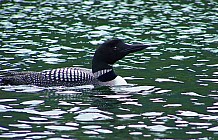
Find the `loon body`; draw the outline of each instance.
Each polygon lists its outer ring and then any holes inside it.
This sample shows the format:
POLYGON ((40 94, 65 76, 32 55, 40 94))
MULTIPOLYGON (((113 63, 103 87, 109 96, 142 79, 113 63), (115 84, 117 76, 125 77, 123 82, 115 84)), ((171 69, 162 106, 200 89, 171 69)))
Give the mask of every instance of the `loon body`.
POLYGON ((148 46, 141 44, 129 45, 125 44, 122 40, 118 39, 113 40, 107 41, 100 46, 96 51, 92 60, 92 70, 84 68, 77 67, 73 67, 59 68, 50 70, 46 70, 39 72, 7 72, 0 77, 0 85, 33 85, 46 87, 51 86, 69 86, 90 85, 107 86, 122 85, 126 85, 127 83, 123 78, 115 74, 112 65, 117 61, 121 59, 130 53, 142 50, 148 46))

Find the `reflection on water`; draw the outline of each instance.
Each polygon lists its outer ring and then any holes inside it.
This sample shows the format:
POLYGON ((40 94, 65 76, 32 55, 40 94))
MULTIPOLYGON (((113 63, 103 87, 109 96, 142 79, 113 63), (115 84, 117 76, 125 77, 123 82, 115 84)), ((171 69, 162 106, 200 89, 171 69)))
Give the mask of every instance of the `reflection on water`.
MULTIPOLYGON (((216 122, 218 118, 217 114, 217 107, 216 96, 212 95, 209 96, 191 92, 173 94, 171 90, 165 90, 152 86, 132 86, 92 89, 85 87, 80 89, 59 87, 55 88, 43 88, 28 86, 16 86, 14 87, 8 86, 1 89, 6 92, 0 96, 4 96, 0 99, 1 104, 0 111, 2 115, 1 119, 6 121, 1 123, 1 128, 2 133, 0 137, 5 138, 43 138, 62 137, 63 133, 67 137, 80 137, 83 133, 87 136, 99 136, 103 134, 114 134, 122 132, 127 133, 131 136, 150 137, 175 137, 174 134, 176 134, 183 138, 188 138, 190 134, 194 137, 202 137, 202 134, 207 131, 207 135, 203 135, 208 138, 212 133, 217 131, 216 122), (185 134, 183 137, 180 133, 185 134)), ((121 133, 119 137, 124 137, 121 133)))
POLYGON ((130 54, 114 66, 117 73, 125 78, 131 85, 124 87, 114 87, 108 88, 104 87, 95 89, 91 86, 71 87, 54 87, 46 88, 31 86, 6 86, 0 87, 0 114, 0 138, 25 139, 45 139, 52 138, 75 139, 100 138, 129 139, 159 138, 178 139, 209 139, 217 137, 218 104, 217 99, 217 78, 218 74, 217 70, 218 16, 218 3, 214 1, 158 1, 154 0, 150 1, 79 1, 29 1, 17 0, 12 2, 8 1, 2 1, 0 7, 1 20, 0 25, 0 72, 11 70, 19 71, 23 70, 34 71, 62 67, 77 66, 89 68, 94 51, 99 44, 110 38, 121 38, 127 43, 143 43, 151 45, 148 49, 134 54, 130 54))

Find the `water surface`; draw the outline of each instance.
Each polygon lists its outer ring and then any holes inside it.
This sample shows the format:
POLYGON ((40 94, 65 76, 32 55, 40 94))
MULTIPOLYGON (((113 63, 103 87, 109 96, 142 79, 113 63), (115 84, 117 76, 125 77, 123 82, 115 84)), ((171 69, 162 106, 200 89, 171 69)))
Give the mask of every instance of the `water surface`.
POLYGON ((88 86, 76 87, 54 87, 46 88, 31 86, 3 86, 0 90, 0 121, 0 138, 11 139, 53 139, 57 138, 68 139, 112 139, 143 139, 147 138, 170 139, 212 139, 217 137, 218 123, 217 67, 218 21, 218 3, 212 0, 208 1, 181 1, 173 0, 160 2, 155 0, 145 1, 134 1, 130 0, 124 1, 73 1, 57 0, 41 1, 18 0, 11 2, 1 0, 0 9, 0 72, 11 70, 22 71, 37 71, 54 68, 76 66, 91 68, 91 59, 97 46, 106 40, 113 38, 123 39, 127 43, 143 43, 152 45, 148 49, 129 55, 114 65, 116 72, 127 80, 132 85, 121 87, 105 87, 94 89, 88 86))

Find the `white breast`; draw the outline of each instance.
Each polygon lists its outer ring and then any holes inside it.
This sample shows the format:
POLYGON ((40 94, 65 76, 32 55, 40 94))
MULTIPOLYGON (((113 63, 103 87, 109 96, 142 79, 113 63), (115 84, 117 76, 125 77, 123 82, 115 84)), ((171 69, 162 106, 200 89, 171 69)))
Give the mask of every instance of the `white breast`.
POLYGON ((112 86, 123 85, 127 85, 127 82, 125 81, 126 80, 121 77, 121 76, 117 76, 116 78, 110 81, 106 82, 99 82, 99 85, 104 86, 112 86))

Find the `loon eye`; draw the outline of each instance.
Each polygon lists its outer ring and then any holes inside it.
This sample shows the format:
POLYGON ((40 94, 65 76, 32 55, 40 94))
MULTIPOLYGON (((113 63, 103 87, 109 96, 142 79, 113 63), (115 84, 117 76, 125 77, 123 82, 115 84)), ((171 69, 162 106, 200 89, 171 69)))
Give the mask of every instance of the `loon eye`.
POLYGON ((115 46, 114 45, 113 50, 117 50, 117 46, 115 46))

